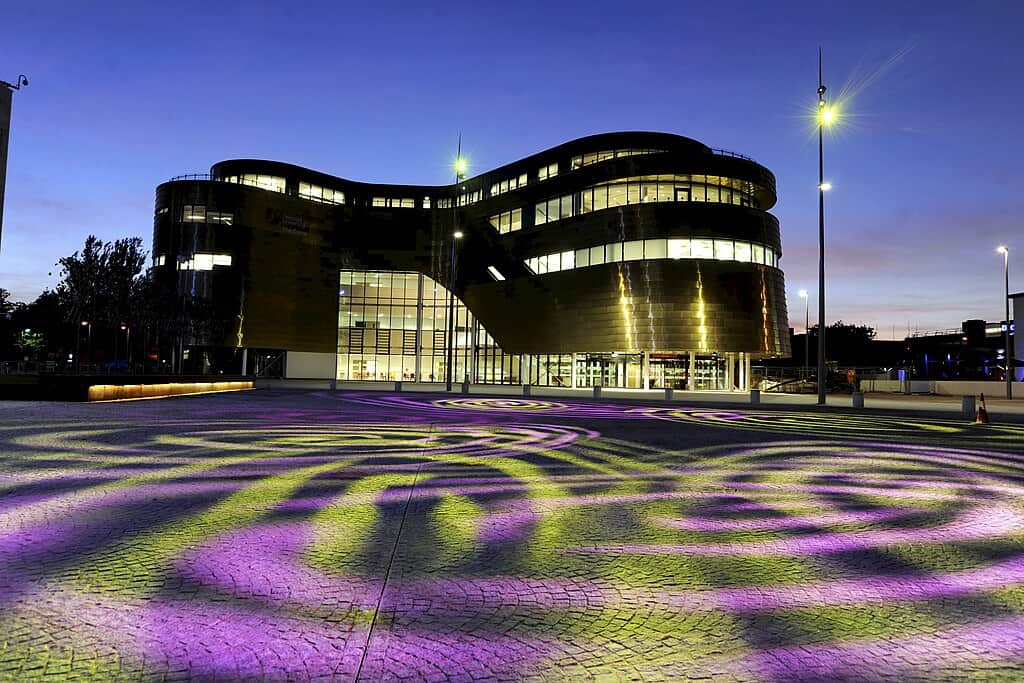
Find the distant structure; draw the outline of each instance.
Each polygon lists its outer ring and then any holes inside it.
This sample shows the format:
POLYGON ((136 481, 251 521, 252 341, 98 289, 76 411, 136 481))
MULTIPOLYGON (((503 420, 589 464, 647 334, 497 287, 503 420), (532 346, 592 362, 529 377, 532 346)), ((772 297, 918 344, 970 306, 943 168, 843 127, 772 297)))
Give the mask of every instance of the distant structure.
POLYGON ((8 155, 9 137, 12 109, 13 91, 28 85, 28 79, 23 75, 19 75, 14 84, 4 81, 0 81, 0 248, 2 248, 2 236, 6 175, 8 155))
POLYGON ((777 201, 774 175, 755 161, 674 134, 623 132, 584 137, 468 179, 446 186, 383 185, 351 181, 288 164, 257 160, 232 160, 214 164, 209 175, 179 177, 157 187, 153 245, 154 273, 176 293, 186 330, 175 352, 182 368, 194 372, 262 372, 297 378, 391 381, 457 381, 572 386, 710 388, 749 388, 751 361, 790 354, 779 223, 768 211, 777 201))

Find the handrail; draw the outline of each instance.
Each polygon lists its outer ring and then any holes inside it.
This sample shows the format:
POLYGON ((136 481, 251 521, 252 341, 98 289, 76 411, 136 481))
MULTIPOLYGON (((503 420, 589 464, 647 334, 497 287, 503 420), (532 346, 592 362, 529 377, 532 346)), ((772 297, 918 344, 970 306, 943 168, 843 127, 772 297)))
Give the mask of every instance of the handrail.
POLYGON ((208 173, 203 173, 199 174, 189 174, 181 175, 170 178, 169 182, 188 180, 216 180, 208 173))
POLYGON ((751 157, 738 153, 723 149, 719 148, 711 148, 712 153, 718 155, 726 156, 743 159, 755 163, 759 163, 751 157))

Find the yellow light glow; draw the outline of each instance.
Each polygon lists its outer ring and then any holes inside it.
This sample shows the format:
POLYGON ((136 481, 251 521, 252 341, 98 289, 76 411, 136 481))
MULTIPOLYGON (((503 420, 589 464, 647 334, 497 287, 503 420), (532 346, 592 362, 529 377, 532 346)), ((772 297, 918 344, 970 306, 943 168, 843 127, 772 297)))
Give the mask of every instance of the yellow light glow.
POLYGON ((467 160, 463 157, 457 157, 454 165, 456 172, 460 177, 465 175, 468 168, 468 164, 467 160))
POLYGON ((823 191, 828 191, 832 189, 832 184, 829 182, 824 182, 819 185, 819 188, 823 191))
POLYGON ((1009 251, 1008 247, 1004 245, 1000 245, 997 249, 996 251, 1001 254, 1005 254, 1009 251))
POLYGON ((823 105, 820 110, 820 114, 819 116, 821 123, 827 125, 833 123, 837 117, 837 113, 834 107, 830 107, 826 105, 823 105))

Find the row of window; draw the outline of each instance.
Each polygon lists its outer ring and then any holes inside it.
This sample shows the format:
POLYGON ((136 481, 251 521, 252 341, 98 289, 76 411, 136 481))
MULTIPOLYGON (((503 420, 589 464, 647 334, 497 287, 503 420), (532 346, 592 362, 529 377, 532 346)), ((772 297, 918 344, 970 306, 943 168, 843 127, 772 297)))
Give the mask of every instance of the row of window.
POLYGON ((524 263, 535 275, 615 262, 662 259, 703 259, 755 263, 778 268, 778 256, 773 248, 759 244, 728 239, 698 238, 663 238, 610 243, 593 247, 562 252, 527 259, 524 263))
POLYGON ((285 193, 286 183, 285 177, 259 174, 242 174, 235 176, 227 176, 220 179, 224 182, 239 184, 250 186, 281 193, 285 193))
POLYGON ((490 190, 490 196, 492 197, 526 186, 528 181, 528 175, 524 173, 516 177, 503 180, 491 185, 490 190))
POLYGON ((522 227, 522 210, 518 208, 489 217, 490 224, 501 234, 505 234, 512 231, 519 231, 522 227))
POLYGON ((370 204, 374 207, 409 208, 415 208, 416 202, 414 198, 373 197, 370 204))
POLYGON ((649 149, 621 149, 617 150, 609 150, 584 154, 573 157, 571 161, 571 168, 575 170, 584 166, 589 165, 614 158, 619 158, 640 155, 644 155, 664 152, 667 150, 649 149))
POLYGON ((555 197, 535 205, 535 216, 534 225, 541 225, 555 220, 609 208, 634 204, 660 202, 704 202, 727 203, 745 206, 758 206, 753 193, 754 187, 750 182, 714 176, 678 176, 664 175, 618 179, 583 189, 572 194, 555 197))
POLYGON ((232 256, 228 254, 200 253, 195 253, 193 258, 178 262, 178 270, 211 271, 214 267, 223 266, 227 267, 232 265, 232 256))
POLYGON ((345 204, 345 192, 303 182, 299 182, 299 197, 305 199, 321 203, 336 205, 345 204))
POLYGON ((538 181, 543 181, 558 175, 558 163, 554 162, 540 169, 539 170, 537 176, 538 181))
POLYGON ((233 224, 233 214, 229 212, 222 212, 208 211, 206 205, 184 205, 182 212, 182 222, 203 223, 209 223, 231 225, 233 224))

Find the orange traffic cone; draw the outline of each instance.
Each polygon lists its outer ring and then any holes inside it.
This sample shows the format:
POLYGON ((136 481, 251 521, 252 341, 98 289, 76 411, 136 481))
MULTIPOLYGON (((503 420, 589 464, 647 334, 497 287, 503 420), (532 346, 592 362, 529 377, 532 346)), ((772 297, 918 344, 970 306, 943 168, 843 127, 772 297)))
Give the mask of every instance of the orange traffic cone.
POLYGON ((984 394, 980 394, 980 399, 976 417, 975 424, 988 424, 990 423, 986 408, 984 394))

